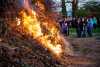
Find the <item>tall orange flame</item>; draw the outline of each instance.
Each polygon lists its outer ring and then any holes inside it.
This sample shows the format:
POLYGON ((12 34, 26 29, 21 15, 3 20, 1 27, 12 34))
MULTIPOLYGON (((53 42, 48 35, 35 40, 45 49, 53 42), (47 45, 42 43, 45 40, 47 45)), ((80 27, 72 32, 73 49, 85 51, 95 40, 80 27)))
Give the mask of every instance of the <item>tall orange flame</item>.
POLYGON ((59 32, 56 26, 51 23, 49 25, 48 21, 45 21, 42 25, 40 21, 38 21, 36 14, 33 10, 32 13, 32 15, 27 15, 25 11, 21 11, 20 14, 22 18, 22 24, 24 28, 24 31, 30 35, 35 39, 41 43, 44 47, 48 49, 54 54, 57 56, 59 56, 62 52, 62 47, 60 42, 59 33, 59 32), (42 28, 43 25, 44 28, 42 28), (46 31, 43 31, 44 30, 46 31))
POLYGON ((45 21, 40 22, 38 18, 36 18, 40 15, 37 15, 35 11, 29 8, 28 0, 23 0, 26 2, 24 4, 26 5, 25 9, 27 10, 29 14, 26 14, 28 13, 24 10, 23 10, 18 14, 22 17, 17 19, 18 20, 18 26, 19 24, 19 20, 18 19, 20 19, 24 29, 24 32, 30 35, 40 43, 42 44, 42 46, 46 48, 54 54, 54 55, 59 56, 60 56, 63 51, 62 48, 62 43, 59 32, 58 28, 55 22, 51 20, 48 18, 45 19, 45 21))

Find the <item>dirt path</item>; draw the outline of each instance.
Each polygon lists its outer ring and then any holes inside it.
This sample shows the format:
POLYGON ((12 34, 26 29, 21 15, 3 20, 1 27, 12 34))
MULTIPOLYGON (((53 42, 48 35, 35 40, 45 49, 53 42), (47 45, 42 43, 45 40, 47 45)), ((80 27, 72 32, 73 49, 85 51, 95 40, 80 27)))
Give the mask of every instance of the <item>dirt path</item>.
POLYGON ((67 39, 71 44, 73 46, 74 56, 65 56, 63 62, 64 60, 64 64, 67 64, 67 67, 69 63, 70 63, 69 67, 100 67, 100 37, 93 37, 91 38, 67 38, 67 39))

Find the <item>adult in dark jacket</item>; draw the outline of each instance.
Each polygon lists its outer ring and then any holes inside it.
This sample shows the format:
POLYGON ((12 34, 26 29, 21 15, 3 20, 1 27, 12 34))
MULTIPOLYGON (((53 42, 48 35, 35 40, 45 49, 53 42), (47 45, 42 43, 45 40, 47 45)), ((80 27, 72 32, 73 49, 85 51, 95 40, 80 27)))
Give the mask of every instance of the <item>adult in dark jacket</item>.
POLYGON ((87 23, 87 18, 85 17, 82 18, 82 24, 83 22, 82 26, 83 25, 82 37, 86 37, 86 33, 87 29, 86 27, 87 23))
POLYGON ((83 27, 83 23, 81 19, 82 18, 78 18, 76 23, 76 27, 77 37, 82 37, 83 27))

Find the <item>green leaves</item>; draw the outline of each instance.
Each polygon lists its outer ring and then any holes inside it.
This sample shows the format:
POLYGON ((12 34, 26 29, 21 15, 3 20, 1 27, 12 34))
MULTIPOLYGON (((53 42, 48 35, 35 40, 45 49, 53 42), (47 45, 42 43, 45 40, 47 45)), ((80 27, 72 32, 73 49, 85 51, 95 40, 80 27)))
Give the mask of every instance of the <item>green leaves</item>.
POLYGON ((84 6, 82 7, 76 11, 76 15, 79 16, 86 16, 91 15, 100 16, 100 2, 98 0, 98 2, 94 0, 95 1, 89 1, 82 5, 84 6))

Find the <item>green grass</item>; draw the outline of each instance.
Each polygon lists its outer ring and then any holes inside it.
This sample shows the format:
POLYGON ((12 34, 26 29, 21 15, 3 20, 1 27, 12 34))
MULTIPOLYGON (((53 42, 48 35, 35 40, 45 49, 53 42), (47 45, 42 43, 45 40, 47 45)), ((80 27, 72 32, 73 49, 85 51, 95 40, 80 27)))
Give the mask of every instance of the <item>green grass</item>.
MULTIPOLYGON (((74 28, 70 28, 70 37, 76 37, 77 33, 76 34, 76 29, 74 28)), ((100 27, 99 27, 95 29, 93 31, 94 36, 100 36, 100 27)))
MULTIPOLYGON (((100 27, 99 27, 95 29, 94 28, 93 33, 100 33, 100 27)), ((70 33, 76 33, 76 29, 74 28, 70 28, 70 33)))
POLYGON ((70 32, 72 33, 76 33, 76 29, 74 28, 70 28, 70 32))
POLYGON ((94 28, 93 33, 100 33, 100 27, 99 27, 95 29, 94 28))

